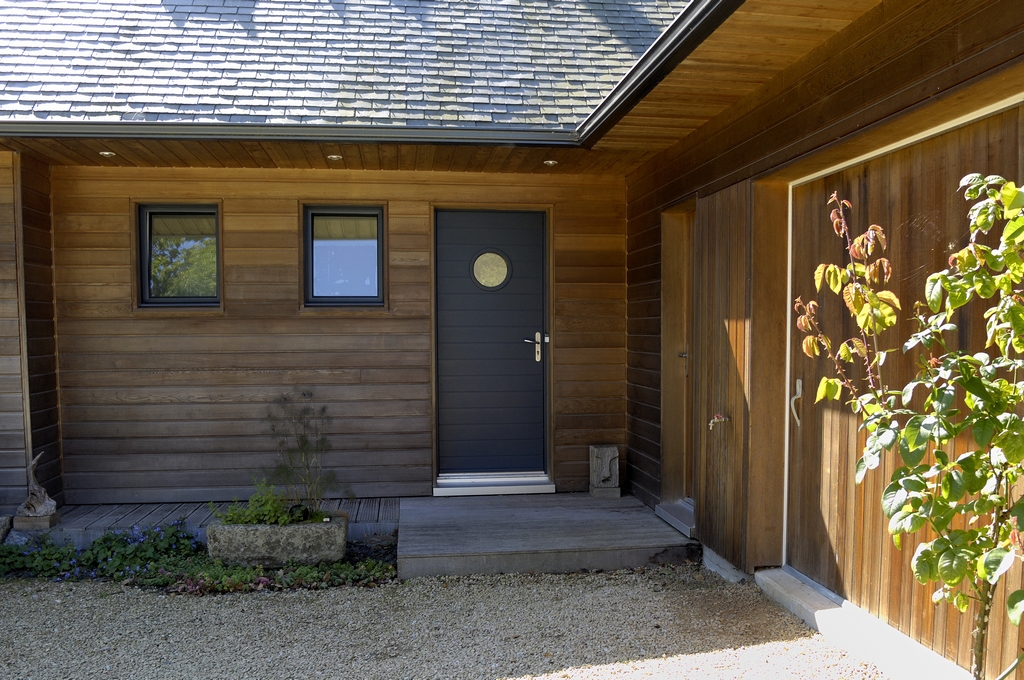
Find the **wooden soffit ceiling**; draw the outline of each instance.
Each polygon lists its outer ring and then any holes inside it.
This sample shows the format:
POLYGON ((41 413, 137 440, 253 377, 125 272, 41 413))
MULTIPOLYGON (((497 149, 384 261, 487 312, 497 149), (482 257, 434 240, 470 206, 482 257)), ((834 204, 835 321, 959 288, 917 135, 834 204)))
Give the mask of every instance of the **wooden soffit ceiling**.
POLYGON ((629 150, 649 156, 678 142, 712 118, 750 94, 878 4, 881 0, 746 0, 713 34, 706 39, 592 147, 596 150, 629 150))
POLYGON ((353 144, 267 140, 156 139, 0 137, 0 146, 37 157, 53 165, 127 167, 277 168, 372 170, 396 170, 607 175, 624 176, 651 155, 649 151, 630 149, 594 150, 570 146, 535 146, 440 144, 353 144))

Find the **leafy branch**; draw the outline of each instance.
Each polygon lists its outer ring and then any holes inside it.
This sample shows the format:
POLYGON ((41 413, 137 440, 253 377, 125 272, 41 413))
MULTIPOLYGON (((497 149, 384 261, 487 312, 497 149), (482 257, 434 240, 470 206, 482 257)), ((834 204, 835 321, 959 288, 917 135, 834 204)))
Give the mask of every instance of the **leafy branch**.
MULTIPOLYGON (((845 240, 849 264, 822 264, 815 271, 815 286, 820 291, 823 283, 843 300, 859 331, 836 346, 822 329, 816 302, 796 299, 797 327, 804 333, 803 352, 812 358, 827 352, 836 376, 822 378, 816 400, 839 400, 845 391, 849 407, 860 416, 867 440, 855 474, 858 483, 889 453, 898 454, 898 464, 880 500, 897 548, 903 535, 929 528, 931 539, 918 543, 911 565, 918 582, 939 584, 932 601, 948 601, 964 613, 975 602, 972 660, 974 678, 983 678, 993 587, 1024 552, 1019 532, 1024 516, 1024 505, 1014 492, 1024 470, 1024 423, 1018 413, 1024 397, 1024 383, 1019 381, 1024 363, 1024 239, 1024 193, 1002 177, 971 174, 959 184, 967 200, 975 202, 969 211, 969 244, 949 258, 948 268, 927 277, 924 303, 914 304, 917 329, 903 345, 903 352, 916 358, 917 374, 898 390, 890 389, 881 376, 888 350, 879 350, 879 335, 897 324, 898 298, 885 287, 892 277, 892 265, 882 255, 887 245, 883 228, 873 225, 854 239, 844 213, 852 204, 831 195, 833 231, 845 240), (986 351, 969 353, 955 345, 955 312, 972 301, 992 300, 981 316, 986 320, 986 351), (1004 225, 997 245, 983 245, 986 237, 998 223, 1004 225), (855 379, 850 364, 860 364, 864 376, 855 379)), ((1024 589, 1009 595, 1006 610, 1016 626, 1024 613, 1024 589)))

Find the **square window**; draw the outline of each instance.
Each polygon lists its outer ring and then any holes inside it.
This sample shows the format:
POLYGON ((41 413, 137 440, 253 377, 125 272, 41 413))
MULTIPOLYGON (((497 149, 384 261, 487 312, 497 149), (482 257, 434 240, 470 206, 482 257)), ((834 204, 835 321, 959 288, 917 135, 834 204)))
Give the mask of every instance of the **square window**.
POLYGON ((218 305, 220 300, 217 207, 208 205, 153 205, 140 207, 141 285, 141 304, 146 305, 218 305))
POLYGON ((379 208, 352 208, 307 206, 305 212, 305 299, 307 305, 383 305, 383 210, 379 208))

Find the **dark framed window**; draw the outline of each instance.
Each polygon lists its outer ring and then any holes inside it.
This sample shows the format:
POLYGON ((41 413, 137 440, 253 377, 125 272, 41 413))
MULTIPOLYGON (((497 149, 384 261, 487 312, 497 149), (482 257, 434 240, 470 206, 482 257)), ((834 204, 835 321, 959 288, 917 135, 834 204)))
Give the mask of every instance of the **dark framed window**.
POLYGON ((383 209, 371 207, 306 206, 304 215, 305 301, 307 305, 348 305, 379 306, 384 304, 383 279, 383 209))
POLYGON ((172 305, 207 306, 220 304, 220 278, 218 213, 216 205, 144 205, 139 208, 140 245, 141 305, 172 305))

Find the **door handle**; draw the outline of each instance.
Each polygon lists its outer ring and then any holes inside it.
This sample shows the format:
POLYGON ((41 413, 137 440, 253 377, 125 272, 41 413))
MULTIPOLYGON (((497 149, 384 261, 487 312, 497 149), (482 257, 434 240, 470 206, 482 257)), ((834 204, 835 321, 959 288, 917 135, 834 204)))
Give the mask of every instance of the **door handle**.
POLYGON ((790 400, 789 407, 798 427, 801 427, 801 420, 796 410, 796 400, 802 400, 802 379, 797 378, 795 384, 795 390, 794 395, 790 400))
POLYGON ((534 344, 535 354, 535 361, 540 363, 541 359, 541 348, 542 344, 541 333, 537 332, 535 335, 534 339, 524 338, 524 342, 534 344))

